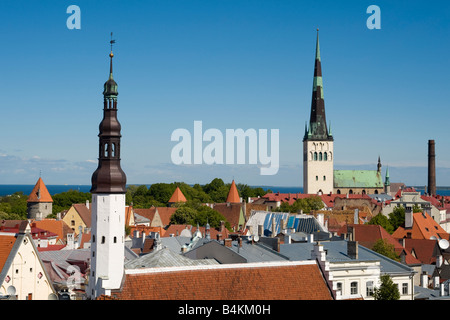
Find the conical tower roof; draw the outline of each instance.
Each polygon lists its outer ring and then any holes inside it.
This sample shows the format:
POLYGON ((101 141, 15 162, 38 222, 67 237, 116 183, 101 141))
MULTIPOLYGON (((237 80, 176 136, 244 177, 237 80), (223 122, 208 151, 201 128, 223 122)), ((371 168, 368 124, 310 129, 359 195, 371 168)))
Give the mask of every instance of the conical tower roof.
POLYGON ((234 180, 233 180, 228 194, 226 202, 233 203, 240 203, 240 199, 238 191, 234 180))
POLYGON ((40 176, 37 182, 29 196, 27 200, 27 202, 53 202, 52 198, 48 190, 41 177, 40 176))
POLYGON ((187 201, 184 195, 178 186, 177 187, 174 192, 169 201, 169 203, 184 202, 186 202, 187 201))

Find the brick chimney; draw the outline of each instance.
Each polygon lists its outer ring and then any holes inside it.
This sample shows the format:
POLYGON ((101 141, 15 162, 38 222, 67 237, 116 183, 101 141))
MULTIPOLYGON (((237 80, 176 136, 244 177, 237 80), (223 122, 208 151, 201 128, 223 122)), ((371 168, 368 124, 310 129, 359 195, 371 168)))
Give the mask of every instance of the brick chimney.
POLYGON ((232 240, 231 238, 228 238, 224 239, 224 246, 229 247, 233 246, 232 245, 232 240))

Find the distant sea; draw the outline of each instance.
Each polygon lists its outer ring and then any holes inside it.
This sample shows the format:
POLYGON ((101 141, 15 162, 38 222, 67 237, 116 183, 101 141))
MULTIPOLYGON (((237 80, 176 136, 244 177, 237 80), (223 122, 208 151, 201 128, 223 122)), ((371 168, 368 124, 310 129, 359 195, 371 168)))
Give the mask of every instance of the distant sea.
MULTIPOLYGON (((91 188, 91 185, 46 185, 49 192, 52 195, 64 192, 71 190, 76 190, 82 192, 89 192, 91 188)), ((10 195, 16 192, 22 192, 26 195, 30 194, 34 186, 34 185, 0 185, 0 196, 10 195)), ((290 187, 268 186, 250 186, 254 188, 260 187, 266 190, 270 190, 275 193, 277 192, 284 193, 303 193, 303 187, 290 187)), ((444 196, 450 196, 450 187, 437 187, 437 194, 444 196)), ((415 187, 415 189, 423 194, 424 190, 423 186, 419 187, 415 187)), ((150 185, 147 185, 148 188, 150 185)))

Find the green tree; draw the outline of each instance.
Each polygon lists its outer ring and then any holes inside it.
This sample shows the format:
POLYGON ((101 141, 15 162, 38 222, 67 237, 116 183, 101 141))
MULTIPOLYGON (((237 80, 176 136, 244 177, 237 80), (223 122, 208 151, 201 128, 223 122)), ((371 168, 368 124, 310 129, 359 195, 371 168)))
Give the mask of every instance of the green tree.
POLYGON ((173 224, 188 224, 193 225, 197 214, 197 210, 187 206, 180 206, 171 217, 170 219, 170 223, 173 224))
POLYGON ((175 212, 171 217, 171 224, 185 224, 205 226, 207 222, 211 228, 217 228, 221 226, 221 221, 225 221, 225 227, 231 231, 231 228, 229 223, 224 216, 217 211, 213 209, 208 206, 202 204, 199 200, 195 199, 196 200, 189 200, 185 203, 181 204, 180 203, 178 208, 175 212))
POLYGON ((19 217, 19 219, 27 219, 27 202, 28 196, 23 194, 23 192, 15 192, 14 194, 2 197, 0 203, 0 211, 1 211, 15 217, 19 217))
POLYGON ((387 217, 381 213, 379 213, 368 222, 369 225, 378 225, 385 229, 388 233, 392 234, 395 231, 392 225, 387 217))
POLYGON ((404 225, 405 219, 405 208, 403 207, 395 207, 391 213, 389 215, 389 221, 395 230, 399 227, 403 225, 404 225))
POLYGON ((381 283, 380 287, 378 287, 374 288, 374 296, 375 300, 399 300, 400 298, 400 293, 396 284, 392 281, 391 277, 387 274, 385 274, 380 276, 381 283))
POLYGON ((396 261, 400 261, 400 257, 396 254, 395 250, 394 245, 389 243, 384 239, 378 239, 375 243, 372 249, 372 250, 385 256, 391 259, 396 261))
POLYGON ((86 203, 87 200, 91 201, 92 197, 91 192, 81 192, 77 190, 71 190, 73 189, 67 191, 56 194, 52 196, 53 202, 52 209, 52 213, 55 214, 64 210, 68 210, 73 204, 82 203, 86 203))
POLYGON ((309 213, 312 211, 318 210, 322 209, 324 205, 323 202, 320 197, 316 196, 312 196, 310 197, 297 199, 291 206, 288 202, 285 202, 281 203, 280 207, 275 209, 274 211, 280 212, 284 212, 297 213, 301 211, 303 211, 303 213, 309 213))

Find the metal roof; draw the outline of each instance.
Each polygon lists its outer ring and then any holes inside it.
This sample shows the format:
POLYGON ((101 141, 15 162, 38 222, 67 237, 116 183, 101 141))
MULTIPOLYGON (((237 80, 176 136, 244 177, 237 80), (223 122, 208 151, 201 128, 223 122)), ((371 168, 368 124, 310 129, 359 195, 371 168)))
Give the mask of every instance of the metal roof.
POLYGON ((334 188, 383 188, 384 186, 381 175, 381 173, 376 170, 334 170, 334 188))
POLYGON ((178 253, 174 252, 168 248, 162 248, 164 249, 157 250, 125 263, 125 269, 133 269, 155 267, 163 267, 186 266, 190 266, 207 265, 218 264, 218 262, 212 259, 208 259, 194 260, 183 256, 178 253))
MULTIPOLYGON (((395 261, 375 252, 360 245, 358 248, 358 259, 353 259, 347 255, 347 245, 348 241, 344 240, 338 240, 336 241, 331 241, 321 242, 327 253, 326 258, 330 263, 337 263, 355 261, 380 261, 381 272, 391 274, 409 274, 415 271, 411 268, 396 261, 395 261)), ((314 246, 314 243, 293 243, 291 244, 284 244, 280 245, 280 253, 288 257, 292 260, 307 260, 311 259, 311 252, 314 246)))

